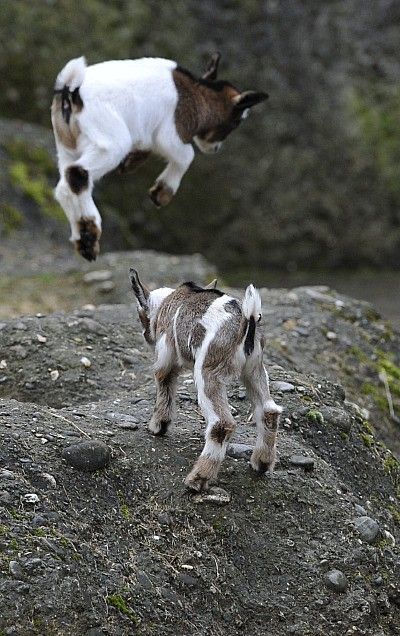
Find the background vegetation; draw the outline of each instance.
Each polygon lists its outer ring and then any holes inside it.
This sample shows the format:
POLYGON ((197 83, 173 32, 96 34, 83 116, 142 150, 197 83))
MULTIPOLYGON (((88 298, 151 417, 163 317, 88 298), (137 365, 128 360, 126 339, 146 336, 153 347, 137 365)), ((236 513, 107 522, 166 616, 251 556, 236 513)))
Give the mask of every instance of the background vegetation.
MULTIPOLYGON (((197 156, 172 206, 161 212, 154 209, 145 194, 161 166, 155 160, 133 175, 107 177, 97 190, 110 248, 149 247, 175 252, 202 252, 224 270, 272 268, 331 268, 361 266, 400 267, 400 91, 399 87, 400 5, 396 0, 268 0, 85 0, 2 0, 0 16, 0 111, 5 116, 49 126, 49 107, 55 75, 70 57, 85 54, 90 63, 105 59, 158 55, 175 59, 195 72, 201 72, 209 52, 218 49, 223 54, 220 74, 242 88, 266 89, 271 96, 227 142, 221 154, 215 157, 197 156)), ((10 176, 13 183, 32 190, 45 215, 53 212, 39 169, 25 168, 19 151, 10 176)), ((22 219, 10 201, 3 201, 3 219, 19 225, 22 219)))

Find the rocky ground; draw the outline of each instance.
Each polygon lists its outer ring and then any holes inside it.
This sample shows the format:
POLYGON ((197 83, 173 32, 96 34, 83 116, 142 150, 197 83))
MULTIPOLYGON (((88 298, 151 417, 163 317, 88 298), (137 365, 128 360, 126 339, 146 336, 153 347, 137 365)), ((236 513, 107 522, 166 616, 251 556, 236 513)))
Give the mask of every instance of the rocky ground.
POLYGON ((198 409, 191 374, 183 374, 179 385, 177 421, 165 439, 151 438, 146 429, 154 399, 151 351, 145 347, 133 305, 127 304, 129 291, 123 263, 134 259, 153 286, 189 278, 205 282, 213 270, 202 261, 135 252, 102 263, 103 279, 84 282, 95 303, 109 294, 125 303, 91 306, 71 312, 21 317, 0 322, 0 632, 1 636, 200 635, 245 634, 331 636, 353 635, 388 636, 400 630, 399 486, 398 425, 389 417, 382 376, 384 370, 397 411, 399 336, 370 307, 320 288, 262 291, 264 310, 263 326, 268 340, 266 355, 275 400, 284 406, 279 444, 279 461, 274 476, 259 478, 248 468, 249 447, 255 435, 249 404, 241 387, 231 387, 230 399, 238 424, 235 442, 221 472, 218 489, 209 500, 191 496, 184 490, 183 479, 202 446, 203 423, 198 409), (92 291, 108 281, 109 292, 92 291))

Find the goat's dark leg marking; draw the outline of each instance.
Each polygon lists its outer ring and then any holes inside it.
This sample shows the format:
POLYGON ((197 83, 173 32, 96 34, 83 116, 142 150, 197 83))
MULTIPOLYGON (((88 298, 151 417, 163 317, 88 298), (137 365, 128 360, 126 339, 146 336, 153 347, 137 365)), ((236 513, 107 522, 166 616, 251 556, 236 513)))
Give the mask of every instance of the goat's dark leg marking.
POLYGON ((149 195, 154 204, 158 207, 164 207, 169 204, 172 199, 174 194, 172 189, 168 186, 162 181, 158 181, 149 191, 149 195))
POLYGON ((145 163, 151 153, 150 151, 135 150, 129 153, 120 163, 117 170, 121 173, 132 172, 145 163))
POLYGON ((101 235, 101 231, 93 219, 87 218, 81 218, 78 222, 78 226, 80 234, 80 239, 76 241, 76 248, 79 254, 81 254, 87 261, 95 261, 100 249, 99 240, 101 235))
POLYGON ((174 366, 166 372, 163 368, 155 373, 156 391, 156 402, 154 412, 149 425, 149 430, 155 435, 161 436, 165 434, 173 418, 175 407, 175 401, 179 368, 174 366))
MULTIPOLYGON (((225 456, 227 444, 235 429, 235 422, 230 412, 225 383, 222 377, 220 380, 215 372, 202 368, 203 386, 199 386, 198 391, 199 403, 207 423, 205 446, 201 454, 185 481, 186 485, 193 490, 200 491, 208 488, 209 483, 216 480, 222 462, 225 456)), ((199 371, 195 369, 195 376, 199 371)))
POLYGON ((73 165, 66 168, 65 172, 67 181, 73 193, 78 195, 84 190, 88 188, 89 180, 89 172, 82 167, 78 165, 73 165))

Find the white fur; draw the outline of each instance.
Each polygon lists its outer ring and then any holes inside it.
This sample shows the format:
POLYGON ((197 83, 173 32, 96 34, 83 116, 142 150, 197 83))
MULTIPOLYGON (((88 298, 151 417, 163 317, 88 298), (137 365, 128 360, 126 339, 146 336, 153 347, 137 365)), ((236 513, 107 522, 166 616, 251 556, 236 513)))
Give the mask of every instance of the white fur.
POLYGON ((182 357, 178 341, 177 332, 177 321, 181 307, 182 306, 179 306, 175 313, 173 323, 173 331, 175 347, 177 359, 180 366, 183 366, 184 363, 182 357))
POLYGON ((249 320, 252 315, 257 322, 261 316, 261 299, 258 290, 251 284, 246 288, 244 298, 242 304, 242 310, 245 317, 249 320))
POLYGON ((84 78, 87 66, 85 57, 82 57, 71 59, 57 76, 54 89, 59 90, 66 86, 72 91, 81 86, 84 78))
POLYGON ((155 371, 163 369, 169 369, 171 364, 172 356, 173 352, 170 346, 167 345, 166 334, 163 334, 161 338, 157 341, 156 346, 156 354, 155 371))
POLYGON ((194 368, 194 378, 198 393, 198 401, 207 422, 208 429, 212 427, 219 419, 214 410, 211 401, 206 395, 204 389, 204 381, 202 371, 203 364, 210 345, 218 331, 225 321, 229 319, 230 314, 226 312, 224 306, 232 298, 226 295, 217 298, 209 307, 199 323, 206 329, 206 333, 200 348, 197 353, 194 368))
POLYGON ((194 158, 194 151, 191 144, 184 144, 178 135, 175 124, 175 109, 179 98, 172 74, 177 65, 174 61, 158 58, 144 58, 136 60, 109 61, 86 67, 84 57, 69 61, 58 76, 56 82, 56 89, 60 89, 66 84, 71 90, 78 87, 84 106, 82 110, 73 114, 80 131, 77 142, 77 148, 73 150, 64 147, 60 140, 56 139, 60 177, 60 182, 56 189, 56 197, 66 212, 71 225, 71 241, 79 238, 79 221, 82 217, 91 218, 101 228, 101 217, 91 197, 94 182, 118 166, 123 159, 133 150, 151 151, 167 159, 167 166, 156 182, 163 181, 175 194, 182 178, 194 158), (65 169, 71 165, 78 165, 89 172, 89 189, 77 195, 71 193, 65 178, 65 169))
POLYGON ((163 287, 152 291, 149 296, 148 301, 149 310, 150 330, 151 335, 155 340, 155 329, 154 331, 156 316, 157 318, 158 311, 164 299, 175 290, 171 288, 163 287))

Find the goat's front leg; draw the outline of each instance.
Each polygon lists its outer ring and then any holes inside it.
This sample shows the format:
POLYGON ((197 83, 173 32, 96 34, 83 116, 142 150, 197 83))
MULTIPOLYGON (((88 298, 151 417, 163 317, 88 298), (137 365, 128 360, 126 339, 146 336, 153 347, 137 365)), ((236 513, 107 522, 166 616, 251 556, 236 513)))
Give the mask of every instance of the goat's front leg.
POLYGON ((169 204, 177 190, 184 175, 188 169, 194 157, 194 150, 190 144, 177 143, 171 147, 163 148, 161 152, 168 161, 168 165, 162 173, 157 179, 155 183, 149 191, 150 198, 157 207, 163 207, 169 204))
POLYGON ((222 462, 225 456, 228 442, 235 429, 235 423, 230 410, 226 392, 226 386, 224 381, 216 376, 215 372, 209 371, 195 366, 194 372, 198 391, 198 401, 207 424, 205 436, 206 440, 203 450, 185 481, 186 486, 194 490, 199 491, 207 489, 210 483, 216 480, 222 462))
POLYGON ((268 470, 272 473, 276 460, 276 441, 280 416, 282 408, 276 404, 270 395, 268 375, 261 358, 262 352, 260 351, 258 357, 255 352, 255 359, 251 359, 247 361, 242 373, 242 377, 254 409, 254 416, 257 427, 257 437, 255 446, 250 461, 252 468, 261 474, 268 470))

